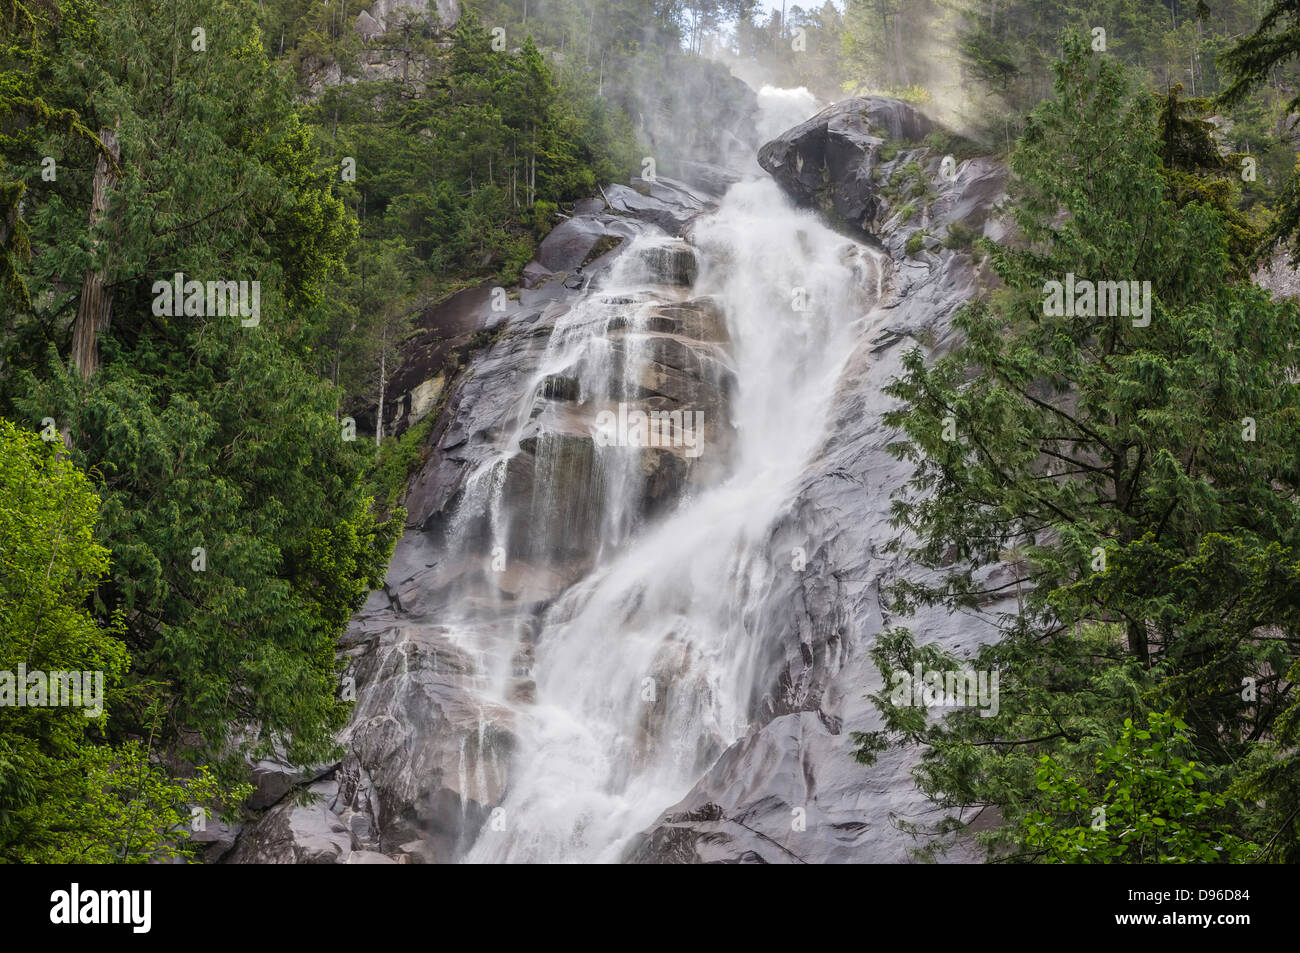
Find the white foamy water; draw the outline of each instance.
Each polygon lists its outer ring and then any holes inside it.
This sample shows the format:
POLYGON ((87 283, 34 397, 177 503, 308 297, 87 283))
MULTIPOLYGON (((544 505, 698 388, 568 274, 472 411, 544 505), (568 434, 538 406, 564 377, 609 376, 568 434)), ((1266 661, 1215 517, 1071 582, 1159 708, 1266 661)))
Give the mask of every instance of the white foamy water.
POLYGON ((763 85, 758 92, 760 112, 756 126, 759 144, 765 143, 806 120, 818 110, 815 96, 806 87, 786 88, 763 85))
MULTIPOLYGON (((731 398, 732 445, 725 466, 712 484, 687 496, 674 512, 647 526, 633 517, 634 501, 619 496, 634 452, 614 447, 600 452, 606 506, 596 569, 564 593, 544 614, 531 673, 536 683, 535 702, 515 704, 517 745, 497 826, 486 825, 466 859, 472 862, 616 861, 632 837, 682 797, 726 747, 744 735, 762 646, 754 636, 756 610, 775 572, 789 571, 789 553, 768 551, 769 530, 790 504, 798 478, 820 449, 837 380, 882 290, 885 264, 877 253, 828 230, 810 212, 795 210, 770 180, 734 185, 715 214, 695 224, 692 235, 702 265, 692 296, 713 295, 723 307, 731 339, 729 361, 737 383, 731 398)), ((616 363, 602 338, 615 311, 636 327, 638 289, 617 286, 636 277, 629 266, 584 300, 556 328, 541 377, 562 371, 578 376, 584 397, 617 396, 634 357, 616 363)), ((491 508, 491 492, 482 492, 479 505, 491 508)))

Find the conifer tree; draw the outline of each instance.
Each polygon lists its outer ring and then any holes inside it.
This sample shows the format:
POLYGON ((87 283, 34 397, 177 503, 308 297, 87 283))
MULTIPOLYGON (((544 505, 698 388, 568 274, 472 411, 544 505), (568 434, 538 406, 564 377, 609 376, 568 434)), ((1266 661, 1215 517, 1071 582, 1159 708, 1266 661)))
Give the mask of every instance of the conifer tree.
POLYGON ((120 147, 120 170, 101 217, 90 215, 95 149, 73 136, 65 141, 71 171, 28 203, 32 259, 23 272, 32 305, 3 344, 12 372, 4 380, 9 411, 33 422, 52 417, 67 435, 74 460, 97 479, 112 566, 94 593, 99 614, 123 613, 134 661, 128 678, 147 692, 123 717, 146 733, 148 696, 160 697, 169 716, 157 727, 163 744, 198 739, 188 753, 233 767, 242 746, 305 763, 329 756, 348 707, 339 698, 333 643, 349 613, 379 583, 401 520, 378 524, 360 487, 368 456, 363 442, 349 441, 336 417, 339 396, 312 372, 313 353, 326 329, 325 277, 341 264, 357 225, 331 188, 338 171, 322 162, 293 104, 288 76, 267 61, 252 8, 207 0, 169 0, 161 6, 128 0, 99 8, 94 29, 61 46, 50 68, 62 89, 80 91, 75 109, 88 128, 113 128, 120 147), (85 274, 102 275, 113 319, 97 328, 98 365, 90 375, 73 367, 71 330, 85 274), (224 312, 201 292, 177 312, 167 287, 175 281, 242 283, 257 290, 258 314, 224 312))
POLYGON ((46 441, 0 417, 0 712, 0 862, 46 863, 163 861, 186 854, 194 804, 215 807, 222 797, 237 800, 247 793, 239 786, 222 792, 203 769, 185 781, 169 777, 148 737, 122 738, 122 729, 131 726, 125 676, 130 662, 120 617, 101 622, 88 609, 88 597, 109 568, 109 551, 95 539, 99 501, 84 473, 55 453, 59 440, 46 441))
MULTIPOLYGON (((984 247, 1005 288, 963 310, 955 320, 964 342, 932 365, 915 349, 889 392, 903 403, 886 418, 906 436, 890 449, 917 467, 909 490, 895 501, 896 549, 905 547, 929 574, 902 581, 894 592, 897 612, 931 604, 971 612, 1014 591, 1023 593, 1022 611, 1000 621, 1002 640, 977 652, 972 667, 1001 672, 1002 710, 994 717, 958 710, 933 725, 919 712, 878 696, 887 732, 862 736, 861 756, 869 761, 890 736, 925 746, 919 784, 943 806, 957 811, 945 829, 960 828, 971 807, 994 806, 1010 824, 983 838, 1001 849, 1017 847, 1018 792, 1032 787, 1035 761, 1043 753, 1080 772, 1117 736, 1119 724, 1152 710, 1172 710, 1193 725, 1216 791, 1229 789, 1244 737, 1270 735, 1277 713, 1295 702, 1284 672, 1299 648, 1289 601, 1241 621, 1204 604, 1189 586, 1210 587, 1247 557, 1261 559, 1284 576, 1300 544, 1295 427, 1300 401, 1292 374, 1297 309, 1229 276, 1228 240, 1222 214, 1197 200, 1176 204, 1167 187, 1154 99, 1134 92, 1121 67, 1074 39, 1057 68, 1056 96, 1037 108, 1012 158, 1014 214, 1025 244, 984 247), (1052 282, 1150 282, 1150 308, 1121 313, 1079 296, 1069 314, 1047 307, 1052 282), (1240 695, 1242 677, 1257 677, 1265 703, 1246 705, 1240 695), (987 581, 998 566, 1009 578, 987 581)), ((960 661, 917 645, 905 629, 881 639, 874 654, 887 675, 919 661, 945 669, 960 661)), ((1238 813, 1232 820, 1242 830, 1282 823, 1276 801, 1256 816, 1238 813)), ((1257 597, 1269 574, 1241 583, 1257 597)))

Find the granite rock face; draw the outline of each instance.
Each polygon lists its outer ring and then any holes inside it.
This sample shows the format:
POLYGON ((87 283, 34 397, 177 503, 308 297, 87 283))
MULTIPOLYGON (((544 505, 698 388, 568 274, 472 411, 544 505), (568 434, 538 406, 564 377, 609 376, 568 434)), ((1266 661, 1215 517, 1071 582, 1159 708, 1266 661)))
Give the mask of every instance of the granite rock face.
MULTIPOLYGON (((590 201, 548 235, 531 270, 532 287, 506 299, 487 286, 458 293, 426 312, 394 380, 386 418, 400 430, 430 408, 430 381, 443 400, 424 466, 415 474, 404 499, 409 525, 391 560, 386 584, 357 613, 340 647, 347 666, 343 682, 357 704, 340 740, 347 752, 340 765, 309 773, 271 762, 259 765, 258 789, 248 807, 262 815, 242 829, 227 863, 436 863, 457 861, 491 819, 506 786, 516 741, 514 704, 531 702, 530 681, 511 677, 506 705, 489 690, 490 672, 527 670, 537 613, 592 567, 610 506, 595 432, 597 415, 612 406, 575 372, 544 373, 545 364, 576 305, 605 323, 600 345, 615 377, 626 381, 625 407, 671 414, 689 405, 715 426, 726 420, 731 386, 726 321, 714 300, 691 297, 688 287, 698 267, 692 247, 671 235, 709 207, 714 198, 673 180, 661 181, 611 201, 590 201), (465 648, 466 632, 449 620, 461 604, 502 600, 502 614, 473 624, 501 630, 483 637, 494 649, 486 653, 465 648), (461 502, 482 490, 485 481, 499 489, 507 524, 498 527, 461 502), (628 297, 585 292, 619 266, 645 289, 628 297), (507 540, 500 555, 510 568, 498 574, 484 573, 497 538, 507 540), (463 361, 469 366, 452 380, 451 367, 463 361)), ((670 507, 688 487, 713 477, 678 447, 644 447, 634 465, 616 474, 621 495, 641 518, 670 507)), ((714 443, 725 448, 725 430, 714 443)))
MULTIPOLYGON (((720 303, 691 289, 701 268, 690 233, 717 198, 696 186, 663 178, 608 188, 548 235, 519 295, 497 310, 490 289, 470 289, 427 323, 465 341, 464 370, 444 374, 427 458, 407 488, 408 526, 390 564, 387 582, 357 614, 341 646, 357 707, 341 739, 347 755, 323 775, 271 773, 262 789, 264 813, 244 828, 227 861, 289 863, 435 863, 460 861, 482 831, 505 829, 500 810, 536 689, 530 678, 543 613, 599 566, 602 545, 625 522, 665 513, 726 476, 734 374, 727 317, 720 303), (594 343, 627 408, 667 412, 702 407, 722 451, 704 464, 671 447, 644 447, 630 467, 612 471, 596 437, 598 415, 615 405, 580 362, 559 361, 577 334, 594 343), (602 282, 616 274, 642 291, 605 293, 602 282)), ((746 631, 755 646, 748 730, 711 760, 690 790, 626 845, 623 860, 642 863, 907 862, 914 844, 897 823, 930 816, 911 778, 914 754, 889 750, 869 769, 854 760, 851 733, 880 727, 866 694, 880 685, 868 655, 874 637, 896 622, 881 603, 883 587, 911 570, 902 558, 887 553, 891 494, 906 484, 909 469, 885 450, 895 436, 880 419, 891 404, 882 391, 912 346, 936 355, 952 348, 952 313, 992 280, 967 250, 963 235, 1007 233, 996 213, 1007 173, 986 157, 951 162, 919 142, 937 128, 905 103, 874 98, 840 103, 764 146, 759 158, 791 198, 846 221, 886 258, 877 306, 836 382, 826 433, 764 544, 771 551, 807 550, 802 570, 774 575, 746 631), (908 212, 890 179, 908 169, 908 212)), ((996 634, 989 620, 931 611, 905 621, 920 640, 963 653, 996 634)), ((416 353, 394 380, 399 404, 445 368, 432 350, 416 353)))
POLYGON ((938 232, 956 221, 967 228, 981 229, 1005 188, 1006 169, 992 160, 978 158, 965 163, 923 145, 933 133, 948 134, 918 110, 903 101, 865 96, 839 102, 760 147, 758 162, 797 204, 818 209, 851 228, 877 239, 900 238, 899 249, 916 227, 938 232), (915 163, 923 165, 924 176, 915 175, 915 163))
MULTIPOLYGON (((974 234, 1005 235, 1005 226, 995 213, 1005 191, 1006 169, 982 156, 944 166, 944 157, 917 143, 883 164, 878 152, 886 140, 921 140, 936 127, 906 104, 885 100, 849 100, 823 112, 763 147, 759 159, 794 201, 817 206, 816 192, 829 184, 833 211, 856 222, 892 259, 887 306, 849 360, 838 388, 830 431, 783 520, 772 528, 771 549, 779 551, 808 546, 807 565, 801 572, 778 575, 765 601, 754 636, 767 648, 767 666, 754 677, 766 690, 757 694, 747 736, 724 752, 690 792, 628 846, 624 860, 639 863, 767 863, 908 862, 915 844, 897 823, 929 818, 932 808, 913 786, 914 754, 890 749, 870 769, 854 761, 850 732, 879 729, 878 714, 864 696, 882 686, 867 653, 876 634, 904 621, 918 638, 964 655, 997 634, 992 622, 998 612, 1014 611, 1014 601, 986 606, 983 619, 930 610, 905 620, 892 618, 881 599, 882 588, 910 570, 904 559, 883 550, 897 532, 888 525, 890 495, 906 483, 911 469, 885 450, 896 436, 880 419, 892 405, 882 388, 901 371, 902 355, 916 345, 937 356, 955 344, 950 321, 955 311, 993 281, 964 248, 933 241, 913 256, 906 251, 909 237, 920 228, 946 237, 955 222, 974 234), (892 210, 872 169, 901 169, 914 162, 926 171, 920 210, 908 218, 892 210)), ((976 860, 973 850, 962 844, 948 854, 949 861, 976 860)))
POLYGON ((430 11, 428 0, 376 0, 367 11, 363 11, 358 15, 354 26, 367 40, 395 29, 408 20, 424 20, 432 11, 440 25, 445 28, 455 25, 460 15, 459 0, 435 0, 430 11))

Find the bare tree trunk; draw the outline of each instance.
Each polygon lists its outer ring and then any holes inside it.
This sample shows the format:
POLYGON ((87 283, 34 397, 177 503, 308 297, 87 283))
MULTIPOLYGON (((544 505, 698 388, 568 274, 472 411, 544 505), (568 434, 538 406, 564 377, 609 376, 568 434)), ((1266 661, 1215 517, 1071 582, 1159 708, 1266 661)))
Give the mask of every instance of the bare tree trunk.
POLYGON ((908 77, 905 60, 905 54, 903 40, 903 9, 901 5, 894 17, 895 43, 897 66, 900 89, 908 86, 908 77))
POLYGON ((536 138, 536 133, 534 128, 532 136, 531 154, 528 166, 528 207, 531 208, 535 204, 537 155, 536 138))
POLYGON ((1131 654, 1137 659, 1144 668, 1150 668, 1150 652, 1147 634, 1144 622, 1137 620, 1129 620, 1127 624, 1129 646, 1131 654))
MULTIPOLYGON (((74 325, 72 345, 72 359, 82 378, 88 378, 94 373, 97 363, 96 347, 98 334, 111 320, 112 294, 106 287, 106 263, 102 261, 100 269, 88 268, 84 278, 82 290, 74 325)), ((120 160, 120 148, 115 130, 105 128, 100 130, 100 137, 112 158, 112 162, 102 152, 97 157, 93 179, 89 225, 92 235, 103 217, 109 200, 109 194, 115 185, 113 166, 120 160)))
POLYGON ((378 404, 377 408, 375 441, 378 448, 382 444, 384 421, 384 404, 385 396, 386 374, 387 329, 385 326, 381 348, 378 404))

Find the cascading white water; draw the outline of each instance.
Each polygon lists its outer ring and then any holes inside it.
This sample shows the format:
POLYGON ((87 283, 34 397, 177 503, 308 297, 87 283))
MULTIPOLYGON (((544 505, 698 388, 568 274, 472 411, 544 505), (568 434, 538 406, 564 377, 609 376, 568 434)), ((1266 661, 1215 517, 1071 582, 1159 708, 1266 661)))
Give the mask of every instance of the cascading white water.
POLYGON ((759 142, 767 142, 802 122, 816 111, 816 99, 806 87, 786 88, 762 85, 758 93, 760 108, 755 131, 759 142))
MULTIPOLYGON (((730 421, 710 421, 714 438, 730 427, 730 440, 705 444, 702 453, 724 455, 712 484, 690 490, 675 511, 647 525, 635 516, 634 502, 623 493, 637 448, 606 447, 597 455, 604 499, 596 566, 554 602, 543 617, 530 674, 536 683, 535 700, 513 704, 518 742, 498 823, 486 824, 466 858, 470 861, 615 861, 629 839, 680 798, 720 753, 745 732, 762 649, 752 632, 754 611, 775 572, 790 571, 790 553, 768 551, 769 529, 790 503, 798 478, 817 453, 827 430, 827 416, 841 370, 883 290, 884 257, 825 228, 811 212, 795 210, 768 179, 733 185, 716 213, 696 223, 691 235, 701 266, 691 294, 712 296, 722 305, 731 341, 729 362, 736 384, 729 398, 730 421)), ((638 316, 655 298, 637 285, 635 245, 611 278, 558 322, 536 387, 556 373, 576 378, 584 401, 618 400, 635 369, 638 316), (617 314, 625 324, 622 360, 609 353, 610 322, 617 314)), ((478 507, 491 513, 494 538, 501 532, 499 462, 482 468, 471 480, 456 525, 467 525, 463 510, 478 507)), ((523 403, 514 435, 504 443, 503 460, 527 433, 531 413, 523 403)), ((467 608, 458 623, 485 639, 489 623, 467 608)), ((498 665, 500 698, 506 703, 504 670, 498 665)))

